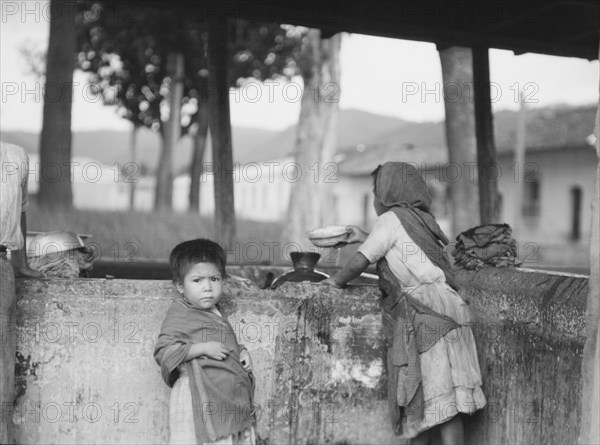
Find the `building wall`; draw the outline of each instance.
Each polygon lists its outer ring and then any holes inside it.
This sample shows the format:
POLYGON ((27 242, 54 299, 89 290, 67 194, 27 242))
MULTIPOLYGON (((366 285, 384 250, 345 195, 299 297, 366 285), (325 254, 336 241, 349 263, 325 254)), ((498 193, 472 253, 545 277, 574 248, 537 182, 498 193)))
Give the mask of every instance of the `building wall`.
MULTIPOLYGON (((239 218, 261 221, 282 221, 285 217, 287 210, 293 175, 291 164, 291 160, 283 160, 270 163, 259 163, 237 164, 234 171, 234 199, 236 214, 239 218)), ((186 175, 175 177, 173 188, 173 207, 175 211, 186 212, 189 208, 189 200, 190 178, 186 175)), ((213 173, 202 175, 200 187, 200 214, 211 217, 214 213, 214 196, 213 173)), ((153 178, 142 178, 137 186, 135 201, 136 209, 149 211, 153 209, 155 182, 153 178)))
MULTIPOLYGON (((539 216, 522 216, 522 223, 518 223, 514 197, 516 193, 523 193, 523 187, 528 186, 521 180, 517 181, 515 176, 514 161, 510 157, 502 156, 498 160, 501 176, 498 186, 499 191, 502 195, 502 221, 517 228, 515 236, 520 243, 520 254, 523 260, 531 264, 567 264, 584 266, 589 264, 589 244, 591 213, 591 203, 594 191, 595 171, 597 160, 594 148, 589 147, 528 153, 525 161, 527 168, 533 168, 540 183, 540 199, 539 216), (571 188, 580 187, 582 192, 580 221, 581 235, 579 240, 571 240, 572 203, 571 188)), ((531 176, 525 176, 525 181, 530 181, 531 176)))
MULTIPOLYGON (((129 186, 127 174, 119 170, 116 165, 107 165, 91 158, 74 156, 70 168, 73 196, 73 204, 76 208, 85 209, 120 210, 126 210, 129 206, 129 186)), ((41 175, 54 179, 58 174, 66 174, 64 168, 59 170, 51 166, 41 172, 39 155, 32 153, 29 157, 29 168, 28 191, 31 196, 38 193, 41 175)))
MULTIPOLYGON (((595 169, 598 160, 592 146, 569 149, 528 152, 525 164, 532 169, 540 182, 539 216, 524 216, 521 224, 516 220, 515 193, 523 194, 524 179, 515 172, 514 161, 510 156, 502 155, 498 157, 498 171, 489 173, 497 178, 499 191, 502 196, 501 222, 509 223, 514 230, 513 234, 518 243, 518 256, 525 265, 531 267, 569 267, 585 269, 589 266, 589 241, 592 199, 594 191, 595 169), (581 188, 580 239, 571 240, 572 203, 571 190, 574 186, 581 188)), ((338 204, 338 218, 342 224, 355 224, 370 230, 375 220, 375 214, 372 208, 372 183, 370 177, 341 176, 334 189, 338 204), (363 223, 363 196, 368 196, 367 225, 363 223)), ((439 172, 428 172, 425 177, 434 194, 432 210, 445 233, 450 234, 450 214, 452 210, 444 192, 450 172, 455 175, 454 170, 442 168, 439 172)), ((526 181, 530 181, 531 176, 526 176, 526 181)))
MULTIPOLYGON (((527 154, 526 165, 533 167, 540 182, 540 211, 537 217, 524 217, 520 225, 516 219, 514 195, 523 192, 523 177, 516 181, 514 162, 510 156, 500 155, 498 161, 498 189, 502 196, 501 220, 515 228, 515 237, 519 243, 519 258, 529 267, 557 266, 588 267, 589 262, 590 204, 593 197, 594 167, 598 162, 592 146, 571 149, 531 152, 527 154), (572 203, 571 189, 576 186, 582 190, 581 207, 580 240, 571 240, 572 203)), ((237 217, 261 221, 285 221, 294 175, 291 158, 269 163, 253 163, 236 166, 234 174, 234 197, 237 217)), ((125 182, 126 176, 89 158, 74 158, 73 179, 74 204, 76 208, 126 210, 129 206, 129 183, 125 182)), ((355 224, 367 230, 371 229, 376 217, 372 204, 372 181, 370 176, 346 176, 338 173, 330 184, 334 197, 333 220, 339 224, 355 224)), ((428 184, 435 190, 433 210, 443 230, 450 235, 450 209, 444 191, 445 183, 440 179, 446 176, 433 172, 426 176, 428 184)), ((155 179, 141 177, 136 184, 135 209, 149 211, 153 209, 155 179)), ((173 205, 176 211, 188 210, 189 176, 180 176, 174 180, 173 205)), ((214 212, 213 177, 210 173, 202 178, 201 191, 201 214, 209 216, 214 212)), ((30 193, 37 193, 36 169, 39 165, 38 157, 32 155, 30 162, 30 193)))
MULTIPOLYGON (((337 204, 335 211, 340 224, 352 225, 356 225, 368 231, 372 229, 377 217, 373 205, 373 181, 371 176, 350 176, 340 175, 339 181, 333 184, 334 190, 334 194, 337 204)), ((431 173, 426 176, 427 183, 431 191, 433 200, 432 210, 442 229, 446 234, 450 234, 450 219, 447 212, 449 211, 446 205, 445 185, 439 181, 436 181, 436 175, 431 173)))
MULTIPOLYGON (((151 354, 165 311, 175 294, 171 282, 128 280, 78 280, 17 280, 18 305, 17 410, 12 417, 18 443, 167 443, 169 390, 162 380, 151 354)), ((379 293, 375 286, 359 286, 341 290, 309 284, 286 284, 274 291, 262 290, 251 283, 227 281, 224 305, 234 330, 253 356, 257 386, 256 401, 261 408, 257 431, 267 443, 401 443, 392 433, 388 421, 384 340, 377 300, 379 293)), ((474 315, 474 330, 488 407, 466 421, 467 444, 522 443, 575 443, 579 425, 580 372, 585 320, 586 278, 504 269, 489 269, 474 273, 462 273, 459 278, 474 315)))
POLYGON ((336 204, 334 211, 336 215, 336 219, 340 224, 351 225, 356 225, 365 229, 370 229, 374 223, 376 216, 373 205, 372 181, 371 177, 350 176, 340 176, 337 182, 332 185, 336 204))

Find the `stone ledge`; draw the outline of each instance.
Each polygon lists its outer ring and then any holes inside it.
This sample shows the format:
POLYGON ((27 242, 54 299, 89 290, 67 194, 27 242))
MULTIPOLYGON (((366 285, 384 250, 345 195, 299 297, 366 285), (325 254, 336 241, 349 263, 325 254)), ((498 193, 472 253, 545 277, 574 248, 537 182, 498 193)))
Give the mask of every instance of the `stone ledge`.
MULTIPOLYGON (((168 303, 176 294, 170 280, 107 280, 103 279, 47 280, 18 279, 17 284, 18 349, 20 356, 18 380, 21 389, 16 407, 26 411, 39 402, 42 407, 73 406, 77 409, 94 404, 104 409, 104 416, 96 422, 81 421, 71 422, 65 414, 58 422, 16 415, 18 443, 78 443, 166 443, 168 388, 163 384, 151 354, 168 303), (114 405, 135 407, 135 423, 114 423, 114 405)), ((265 411, 256 428, 262 438, 272 443, 399 443, 388 426, 385 348, 378 303, 379 291, 375 286, 349 286, 342 290, 309 283, 286 283, 274 291, 260 289, 256 284, 228 279, 223 304, 241 343, 245 343, 254 358, 257 383, 257 401, 265 411), (290 400, 298 405, 291 412, 290 400)), ((576 442, 580 415, 581 361, 587 278, 508 269, 489 269, 458 274, 475 318, 474 330, 488 407, 471 418, 467 425, 467 444, 576 442)))

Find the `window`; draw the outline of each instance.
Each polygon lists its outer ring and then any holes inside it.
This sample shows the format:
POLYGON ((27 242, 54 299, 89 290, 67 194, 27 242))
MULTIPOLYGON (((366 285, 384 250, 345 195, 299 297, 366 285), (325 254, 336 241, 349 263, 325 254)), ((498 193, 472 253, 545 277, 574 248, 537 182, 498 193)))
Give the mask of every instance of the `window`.
POLYGON ((574 242, 581 238, 581 213, 582 191, 581 187, 577 186, 571 188, 571 238, 574 242))
POLYGON ((525 216, 539 216, 540 212, 540 182, 538 178, 527 178, 526 182, 523 185, 523 199, 522 214, 525 216))

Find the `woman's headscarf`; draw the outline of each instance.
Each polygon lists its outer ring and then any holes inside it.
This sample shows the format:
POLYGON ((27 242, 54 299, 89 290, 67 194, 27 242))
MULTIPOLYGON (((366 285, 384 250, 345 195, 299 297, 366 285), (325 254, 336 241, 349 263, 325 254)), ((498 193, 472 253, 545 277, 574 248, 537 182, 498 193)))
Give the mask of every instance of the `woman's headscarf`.
POLYGON ((453 271, 449 261, 443 249, 448 243, 448 239, 442 231, 434 217, 430 212, 430 208, 432 200, 425 182, 414 165, 402 162, 388 162, 379 166, 372 174, 374 178, 374 196, 387 211, 393 211, 400 220, 408 234, 434 264, 443 270, 448 284, 453 288, 457 288, 453 271))

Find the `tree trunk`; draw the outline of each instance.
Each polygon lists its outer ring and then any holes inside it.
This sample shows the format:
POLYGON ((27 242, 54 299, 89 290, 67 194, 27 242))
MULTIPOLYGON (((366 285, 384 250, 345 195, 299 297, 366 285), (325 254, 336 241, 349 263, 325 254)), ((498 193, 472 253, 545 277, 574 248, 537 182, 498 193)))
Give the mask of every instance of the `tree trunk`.
POLYGON ((302 47, 301 63, 304 85, 294 151, 295 165, 285 165, 283 173, 286 179, 292 183, 288 212, 288 221, 284 235, 285 242, 295 245, 304 251, 313 247, 305 236, 306 231, 321 226, 332 217, 331 184, 327 182, 327 163, 331 162, 336 148, 336 140, 339 82, 339 65, 340 35, 322 40, 320 30, 312 29, 308 32, 302 47))
POLYGON ((168 71, 171 81, 169 95, 169 103, 170 107, 169 118, 165 125, 164 135, 160 158, 156 176, 157 177, 155 199, 155 210, 166 210, 171 209, 172 205, 173 185, 173 155, 176 144, 181 134, 181 105, 183 94, 184 64, 184 57, 182 53, 171 52, 168 57, 168 71))
MULTIPOLYGON (((196 117, 196 121, 198 125, 197 131, 194 137, 194 143, 190 173, 189 210, 195 212, 199 212, 200 208, 200 198, 201 176, 203 172, 203 162, 207 139, 209 126, 209 109, 207 101, 203 100, 206 96, 202 94, 198 106, 198 111, 196 117)), ((206 87, 204 86, 201 90, 206 87)), ((206 82, 201 83, 206 84, 206 82)))
POLYGON ((479 225, 479 201, 477 177, 477 144, 475 134, 474 106, 469 93, 468 87, 473 84, 472 55, 470 48, 458 47, 454 46, 439 51, 442 69, 445 113, 445 128, 449 162, 453 172, 456 167, 461 175, 456 181, 448 181, 451 200, 452 214, 450 239, 454 239, 457 234, 472 227, 479 225))
POLYGON ((74 57, 76 49, 76 25, 74 15, 67 13, 66 6, 63 2, 52 0, 50 7, 50 32, 47 59, 47 70, 44 91, 43 121, 40 145, 40 158, 41 166, 40 177, 39 200, 40 204, 46 207, 54 209, 67 209, 72 207, 71 168, 72 139, 71 126, 71 113, 73 81, 74 57))
POLYGON ((318 176, 314 178, 320 188, 319 195, 321 199, 321 224, 332 224, 338 222, 332 188, 332 183, 338 179, 337 165, 332 162, 336 153, 337 145, 337 135, 339 108, 340 80, 340 67, 339 56, 341 44, 341 34, 337 34, 321 41, 321 52, 322 60, 320 73, 321 79, 319 102, 323 119, 323 138, 318 176))
POLYGON ((228 64, 229 60, 227 47, 228 35, 228 26, 216 20, 209 23, 208 50, 209 84, 212 88, 208 95, 209 111, 209 123, 212 142, 215 204, 215 231, 218 242, 227 246, 232 245, 236 231, 234 199, 233 163, 228 80, 228 64))

